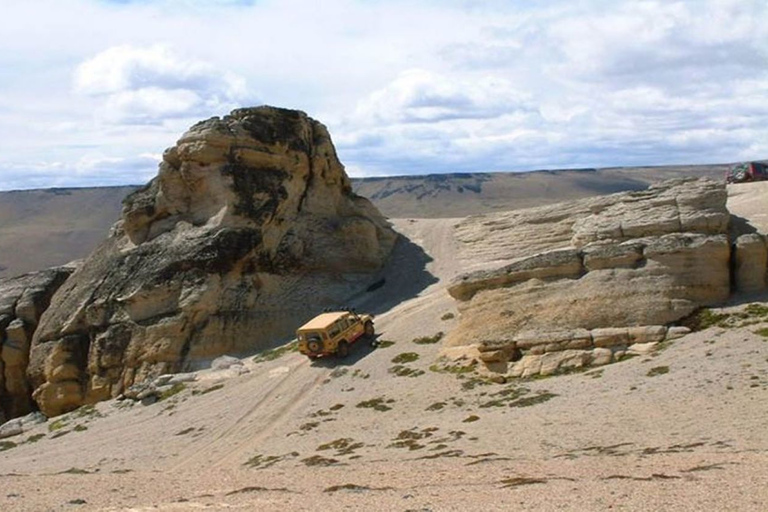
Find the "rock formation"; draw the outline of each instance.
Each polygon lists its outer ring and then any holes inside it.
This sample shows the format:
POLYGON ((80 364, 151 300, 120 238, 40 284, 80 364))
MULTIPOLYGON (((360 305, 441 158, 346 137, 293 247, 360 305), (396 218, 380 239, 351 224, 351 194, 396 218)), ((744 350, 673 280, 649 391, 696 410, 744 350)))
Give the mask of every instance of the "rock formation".
POLYGON ((484 354, 481 361, 506 365, 512 352, 523 356, 510 370, 513 375, 548 374, 562 367, 609 362, 633 345, 663 341, 667 336, 666 326, 689 315, 702 306, 723 302, 731 293, 731 255, 735 253, 734 284, 743 291, 756 291, 766 287, 766 246, 762 234, 741 235, 731 249, 725 185, 707 180, 672 180, 639 192, 622 193, 542 208, 468 218, 457 227, 457 237, 463 244, 463 259, 477 268, 457 278, 448 291, 459 303, 460 325, 447 339, 448 346, 476 344, 484 354))
POLYGON ((164 373, 193 368, 224 353, 242 353, 266 347, 291 334, 293 329, 324 306, 340 303, 353 292, 370 283, 371 275, 384 264, 397 236, 369 201, 354 194, 325 127, 301 112, 265 107, 234 110, 230 115, 200 122, 187 131, 175 146, 165 151, 157 178, 125 199, 122 215, 109 236, 57 292, 33 337, 28 373, 35 401, 46 415, 57 415, 86 403, 114 397, 133 384, 164 373))
POLYGON ((42 314, 48 306, 54 293, 74 270, 74 267, 60 267, 0 281, 0 424, 7 419, 23 416, 32 410, 31 387, 26 373, 29 360, 30 344, 42 314))

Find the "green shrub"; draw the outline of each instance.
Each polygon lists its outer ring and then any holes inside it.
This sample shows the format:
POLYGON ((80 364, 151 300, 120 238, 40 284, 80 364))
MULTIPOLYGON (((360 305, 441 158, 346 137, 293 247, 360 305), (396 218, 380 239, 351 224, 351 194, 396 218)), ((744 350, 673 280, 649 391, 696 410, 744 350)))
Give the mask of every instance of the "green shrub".
POLYGON ((392 362, 397 364, 408 363, 415 361, 419 359, 419 354, 412 352, 405 352, 407 353, 402 353, 393 358, 391 361, 392 362))

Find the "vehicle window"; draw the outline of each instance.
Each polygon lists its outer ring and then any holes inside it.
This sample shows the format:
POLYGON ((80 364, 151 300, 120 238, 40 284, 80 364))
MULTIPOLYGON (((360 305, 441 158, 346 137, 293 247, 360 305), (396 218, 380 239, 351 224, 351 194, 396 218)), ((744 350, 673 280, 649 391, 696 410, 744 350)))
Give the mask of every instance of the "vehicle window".
POLYGON ((338 335, 341 331, 341 326, 340 326, 338 321, 337 321, 330 327, 329 331, 329 335, 330 337, 334 337, 338 335))

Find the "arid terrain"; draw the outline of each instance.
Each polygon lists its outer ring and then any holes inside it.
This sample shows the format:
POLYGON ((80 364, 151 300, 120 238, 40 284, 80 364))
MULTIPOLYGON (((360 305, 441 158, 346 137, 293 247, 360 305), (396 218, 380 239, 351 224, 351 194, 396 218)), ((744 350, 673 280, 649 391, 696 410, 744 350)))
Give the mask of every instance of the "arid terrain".
MULTIPOLYGON (((643 189, 653 182, 671 178, 687 176, 722 178, 726 165, 699 165, 658 167, 541 171, 522 173, 441 174, 435 175, 351 179, 355 192, 370 199, 383 214, 392 218, 448 218, 536 206, 621 191, 643 189)), ((12 276, 70 262, 87 256, 106 235, 120 213, 122 200, 138 186, 52 189, 0 192, 0 278, 12 276)))
MULTIPOLYGON (((7 510, 496 510, 765 510, 768 506, 768 407, 768 296, 740 296, 707 314, 702 329, 664 345, 655 353, 564 375, 493 383, 468 370, 438 363, 441 339, 456 328, 458 311, 446 287, 462 270, 454 234, 459 218, 398 218, 391 221, 403 237, 385 271, 386 286, 359 296, 352 306, 377 312, 378 349, 357 344, 348 360, 323 359, 313 362, 293 350, 291 345, 234 362, 227 368, 202 370, 180 381, 155 404, 111 399, 52 419, 18 436, 0 440, 0 510, 7 510)), ((768 183, 729 186, 729 211, 767 230, 768 183)))

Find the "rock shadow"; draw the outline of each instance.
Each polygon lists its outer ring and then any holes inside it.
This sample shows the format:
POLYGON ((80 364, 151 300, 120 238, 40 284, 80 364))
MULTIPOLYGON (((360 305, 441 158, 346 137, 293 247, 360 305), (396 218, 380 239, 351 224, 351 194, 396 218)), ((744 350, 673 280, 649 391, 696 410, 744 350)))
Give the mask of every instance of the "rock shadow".
POLYGON ((417 296, 424 290, 439 280, 427 270, 427 264, 434 260, 422 248, 400 233, 390 257, 382 270, 372 276, 369 286, 349 299, 348 304, 359 311, 377 315, 388 311, 399 304, 417 296))

